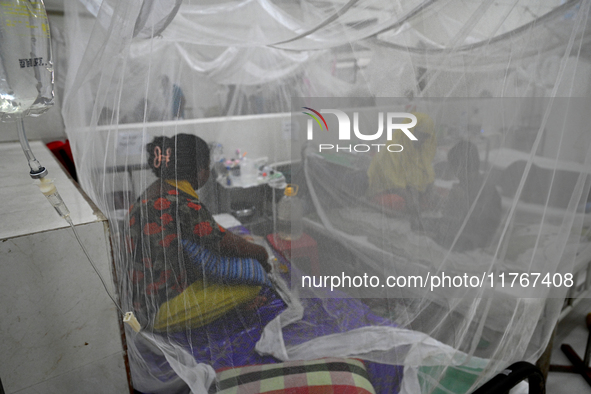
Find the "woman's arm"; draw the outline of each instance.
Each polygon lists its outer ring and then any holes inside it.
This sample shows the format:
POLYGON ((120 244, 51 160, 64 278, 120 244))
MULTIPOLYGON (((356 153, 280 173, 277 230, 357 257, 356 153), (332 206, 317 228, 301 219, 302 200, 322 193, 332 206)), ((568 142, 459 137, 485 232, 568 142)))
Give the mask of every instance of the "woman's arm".
MULTIPOLYGON (((179 203, 178 208, 182 236, 180 238, 202 245, 209 249, 218 253, 223 256, 253 258, 259 261, 265 270, 268 272, 272 269, 268 263, 268 255, 264 247, 251 243, 219 226, 210 213, 200 201, 196 199, 187 199, 188 202, 179 203)), ((171 206, 171 210, 176 209, 171 206)))
POLYGON ((253 258, 259 261, 264 269, 268 272, 272 269, 268 262, 268 255, 266 249, 262 246, 251 243, 239 236, 227 231, 220 242, 220 254, 225 256, 240 257, 253 258))

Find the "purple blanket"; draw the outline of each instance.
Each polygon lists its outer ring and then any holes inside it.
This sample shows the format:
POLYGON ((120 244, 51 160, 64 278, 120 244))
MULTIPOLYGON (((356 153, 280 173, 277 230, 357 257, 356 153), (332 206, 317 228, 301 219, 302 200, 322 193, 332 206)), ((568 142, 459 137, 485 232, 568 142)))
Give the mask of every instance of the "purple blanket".
MULTIPOLYGON (((199 329, 193 330, 189 333, 183 332, 170 335, 175 342, 186 344, 185 349, 191 352, 199 362, 208 363, 215 369, 257 364, 277 363, 281 361, 271 356, 261 356, 254 349, 265 325, 285 309, 286 305, 272 289, 264 288, 260 295, 267 299, 267 303, 254 311, 245 311, 235 310, 212 323, 199 329)), ((294 345, 322 336, 346 331, 370 325, 393 325, 393 323, 372 313, 366 305, 354 299, 301 299, 305 312, 302 320, 286 327, 283 332, 285 342, 294 345), (339 320, 333 317, 340 316, 339 320)), ((365 361, 369 375, 377 393, 398 393, 402 374, 402 367, 381 364, 365 361)))
MULTIPOLYGON (((255 350, 255 346, 265 326, 285 309, 286 305, 274 290, 265 287, 261 291, 260 295, 264 301, 257 309, 248 311, 237 309, 204 327, 186 332, 170 334, 170 340, 181 345, 194 356, 197 361, 209 364, 215 369, 257 364, 277 363, 281 361, 271 356, 261 356, 255 350)), ((302 320, 285 327, 283 333, 285 344, 296 345, 321 336, 344 332, 361 327, 381 325, 396 326, 393 322, 374 314, 366 305, 355 299, 343 298, 334 298, 326 299, 311 298, 300 300, 305 310, 302 320)), ((364 361, 372 383, 378 394, 398 393, 402 377, 402 367, 387 365, 364 361)), ((159 375, 163 375, 166 360, 153 354, 145 354, 146 361, 150 360, 150 365, 158 369, 159 375)), ((174 373, 164 375, 173 376, 174 373)))
MULTIPOLYGON (((209 364, 215 369, 257 364, 277 363, 281 361, 271 356, 261 356, 255 350, 255 346, 261 335, 263 327, 286 308, 285 304, 272 289, 263 288, 260 295, 266 298, 266 303, 253 311, 235 310, 206 326, 186 332, 169 334, 171 340, 181 345, 193 355, 197 361, 209 364)), ((285 327, 283 333, 285 342, 291 345, 302 343, 317 337, 346 331, 370 325, 394 325, 393 323, 376 315, 364 304, 354 299, 301 299, 305 312, 302 320, 285 327)), ((398 393, 402 376, 402 367, 387 365, 364 361, 376 393, 383 394, 398 393)), ((171 377, 175 376, 171 369, 170 374, 164 374, 167 363, 164 357, 147 352, 143 355, 159 376, 167 375, 171 377)))

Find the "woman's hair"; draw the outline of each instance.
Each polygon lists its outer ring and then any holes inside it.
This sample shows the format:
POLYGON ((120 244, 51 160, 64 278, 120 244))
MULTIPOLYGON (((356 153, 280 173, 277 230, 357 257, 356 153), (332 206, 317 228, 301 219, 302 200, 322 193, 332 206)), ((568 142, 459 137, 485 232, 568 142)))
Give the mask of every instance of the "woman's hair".
POLYGON ((200 138, 194 135, 184 134, 178 134, 172 137, 159 136, 154 138, 152 142, 147 144, 146 148, 149 156, 148 163, 155 175, 160 178, 171 179, 189 179, 194 178, 199 170, 209 168, 210 164, 210 157, 209 148, 206 142, 200 138))
POLYGON ((448 160, 448 165, 453 172, 458 175, 463 174, 468 177, 479 174, 480 160, 477 147, 471 141, 462 140, 453 146, 449 151, 447 156, 448 160))

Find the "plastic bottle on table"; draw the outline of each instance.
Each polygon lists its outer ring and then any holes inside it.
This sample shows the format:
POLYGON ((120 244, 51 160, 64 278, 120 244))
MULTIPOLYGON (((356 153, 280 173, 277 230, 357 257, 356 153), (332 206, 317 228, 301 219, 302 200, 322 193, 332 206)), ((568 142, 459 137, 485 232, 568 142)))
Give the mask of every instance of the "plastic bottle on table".
POLYGON ((251 160, 246 157, 243 157, 240 163, 241 179, 243 186, 257 185, 258 169, 255 162, 251 160))
POLYGON ((297 197, 298 185, 288 185, 285 189, 284 195, 279 202, 277 206, 277 229, 279 237, 285 240, 297 240, 303 235, 303 226, 302 222, 303 212, 303 208, 301 200, 297 197))

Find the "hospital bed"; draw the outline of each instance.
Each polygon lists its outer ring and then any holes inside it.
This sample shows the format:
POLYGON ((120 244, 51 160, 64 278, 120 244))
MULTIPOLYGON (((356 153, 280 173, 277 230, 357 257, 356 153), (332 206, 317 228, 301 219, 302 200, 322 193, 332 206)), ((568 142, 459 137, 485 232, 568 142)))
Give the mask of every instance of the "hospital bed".
MULTIPOLYGON (((561 319, 579 301, 588 297, 591 292, 591 213, 584 213, 585 207, 579 207, 574 220, 583 230, 565 231, 562 223, 570 197, 569 190, 573 190, 578 174, 583 174, 587 186, 591 169, 576 165, 564 164, 556 169, 563 194, 539 196, 532 192, 534 182, 549 182, 544 178, 556 164, 548 159, 536 158, 533 163, 537 176, 526 182, 522 198, 516 207, 512 221, 505 229, 505 220, 512 207, 515 190, 515 177, 520 179, 527 153, 504 149, 489 152, 491 170, 489 175, 501 193, 504 218, 488 247, 460 253, 444 248, 428 237, 412 230, 408 219, 368 202, 362 193, 333 204, 324 203, 343 189, 355 187, 355 179, 367 170, 368 160, 358 155, 340 154, 338 158, 306 151, 304 168, 312 208, 304 220, 307 229, 328 242, 335 243, 370 262, 375 262, 375 273, 387 272, 397 275, 420 275, 424 277, 443 268, 449 274, 481 275, 491 269, 495 276, 504 273, 528 273, 532 262, 538 267, 556 267, 556 261, 563 261, 573 275, 574 285, 567 290, 561 319), (348 173, 341 184, 335 179, 322 178, 322 174, 344 172, 348 173), (538 202, 546 199, 550 202, 546 208, 538 202), (505 242, 498 243, 503 230, 505 242), (385 268, 384 262, 391 262, 391 266, 385 268), (513 177, 507 170, 516 172, 513 177)), ((492 303, 486 318, 486 328, 501 335, 514 314, 517 302, 541 306, 545 304, 546 299, 526 296, 507 288, 497 287, 487 294, 500 302, 492 303)), ((430 297, 432 304, 449 307, 446 297, 456 294, 439 291, 435 297, 422 289, 406 288, 402 294, 406 297, 430 297)), ((479 311, 475 312, 470 309, 471 301, 454 305, 454 311, 465 316, 476 313, 473 323, 479 322, 479 311)), ((449 182, 437 179, 435 186, 449 187, 449 182)))
MULTIPOLYGON (((377 226, 383 219, 382 213, 371 206, 365 205, 352 211, 347 207, 335 206, 333 210, 324 213, 329 217, 330 231, 324 226, 321 217, 311 215, 304 219, 309 229, 330 238, 334 242, 344 243, 354 247, 360 252, 375 259, 398 259, 413 250, 413 256, 418 256, 408 268, 407 274, 425 273, 433 269, 430 257, 431 253, 443 254, 446 250, 424 235, 413 234, 405 220, 394 217, 388 217, 388 231, 400 241, 393 244, 383 238, 383 226, 377 226), (374 237, 359 237, 351 228, 351 224, 365 226, 365 233, 374 233, 374 237), (425 249, 423 257, 415 252, 419 248, 425 249), (341 210, 346 210, 348 215, 342 215, 341 210)), ((234 366, 277 362, 274 358, 267 356, 257 356, 254 350, 256 342, 253 338, 260 336, 261 332, 255 329, 254 321, 250 322, 243 316, 232 316, 217 325, 209 328, 205 336, 201 330, 185 333, 173 334, 174 341, 193 355, 196 361, 211 364, 217 369, 234 366), (240 326, 235 325, 235 321, 242 321, 240 326)), ((340 327, 326 325, 322 312, 315 311, 312 301, 306 301, 313 312, 298 326, 292 327, 283 334, 292 340, 298 337, 302 341, 319 337, 328 333, 357 328, 354 317, 347 325, 340 327), (323 322, 305 335, 301 336, 301 328, 318 319, 323 322)), ((480 272, 495 254, 490 250, 480 250, 462 254, 453 252, 448 259, 457 272, 480 272), (473 264, 481 260, 483 264, 473 264)), ((347 300, 339 306, 339 302, 335 302, 333 312, 371 319, 370 325, 387 325, 393 323, 377 315, 361 302, 354 300, 347 300)), ((496 317, 492 320, 487 320, 487 329, 492 332, 502 332, 504 322, 508 320, 515 309, 515 304, 493 303, 488 315, 496 317)), ((403 375, 402 370, 391 366, 368 363, 368 367, 375 376, 384 375, 383 368, 395 368, 389 374, 389 379, 376 384, 397 387, 403 375)), ((139 349, 144 359, 154 370, 154 374, 174 374, 167 366, 165 357, 150 353, 149 349, 139 349)), ((269 296, 269 302, 257 316, 267 322, 282 310, 282 301, 269 296)), ((527 263, 528 255, 526 250, 516 250, 506 269, 511 269, 527 263)), ((591 257, 591 248, 586 247, 578 250, 576 266, 587 267, 591 257)), ((535 224, 527 224, 514 231, 515 238, 531 239, 531 233, 535 231, 535 224)), ((554 232, 550 231, 541 239, 551 249, 551 237, 554 232)), ((536 299, 527 301, 531 305, 542 302, 536 299)), ((465 313, 469 313, 458 305, 455 310, 465 313)), ((416 296, 423 295, 419 291, 416 296)), ((527 310, 527 304, 522 307, 527 310)))
MULTIPOLYGON (((199 363, 205 363, 220 371, 254 365, 268 365, 262 369, 267 369, 279 361, 274 357, 257 353, 257 341, 264 333, 263 327, 268 324, 280 313, 285 310, 286 303, 272 291, 268 290, 261 294, 268 299, 258 309, 255 314, 237 310, 202 328, 169 334, 170 338, 176 345, 181 347, 199 363)), ((304 345, 308 341, 324 336, 333 335, 369 326, 387 326, 396 327, 395 323, 375 314, 363 303, 355 299, 338 297, 321 301, 315 298, 305 298, 301 300, 305 312, 302 319, 284 328, 283 341, 304 345), (334 316, 347 316, 340 321, 334 316)), ((532 365, 524 362, 518 362, 506 368, 503 372, 482 385, 474 394, 488 394, 497 393, 501 389, 508 390, 515 387, 523 380, 529 379, 530 394, 543 394, 543 380, 538 369, 532 365)), ((402 366, 385 364, 368 360, 362 360, 375 393, 388 394, 400 392, 404 374, 402 366)), ((168 359, 148 343, 136 342, 135 347, 154 376, 160 376, 160 379, 175 378, 174 372, 168 364, 168 359)), ((440 378, 443 387, 451 388, 454 393, 463 394, 472 384, 481 372, 461 367, 449 367, 440 378)), ((245 235, 250 233, 243 225, 230 229, 237 234, 245 235)), ((281 263, 296 271, 289 261, 277 254, 281 263)), ((523 382, 518 392, 523 393, 526 386, 523 382)), ((290 271, 281 276, 289 281, 290 271)), ((424 367, 423 372, 429 375, 430 367, 424 367)), ((432 368, 435 377, 439 369, 432 368)), ((439 388, 434 393, 444 393, 439 388)))

